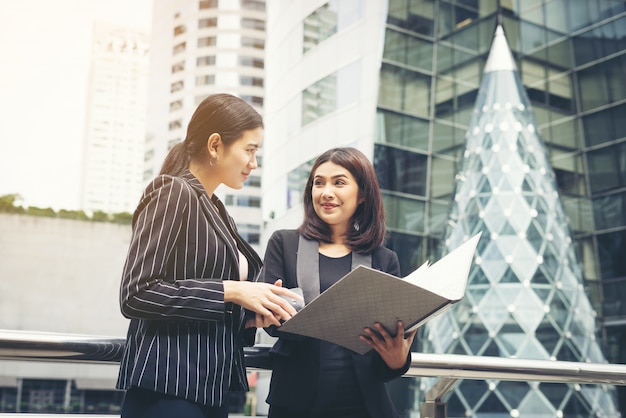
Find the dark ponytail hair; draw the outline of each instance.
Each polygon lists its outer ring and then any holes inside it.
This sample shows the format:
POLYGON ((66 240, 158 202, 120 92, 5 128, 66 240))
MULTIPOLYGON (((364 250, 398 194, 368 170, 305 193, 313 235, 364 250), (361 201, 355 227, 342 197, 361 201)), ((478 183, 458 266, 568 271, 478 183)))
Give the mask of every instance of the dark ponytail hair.
POLYGON ((188 125, 186 139, 171 148, 163 163, 160 173, 177 176, 187 169, 192 158, 201 157, 207 150, 207 141, 211 134, 216 133, 220 134, 223 143, 227 147, 242 136, 245 131, 252 130, 263 126, 263 122, 259 113, 244 100, 230 94, 221 93, 208 96, 199 104, 192 116, 188 125))

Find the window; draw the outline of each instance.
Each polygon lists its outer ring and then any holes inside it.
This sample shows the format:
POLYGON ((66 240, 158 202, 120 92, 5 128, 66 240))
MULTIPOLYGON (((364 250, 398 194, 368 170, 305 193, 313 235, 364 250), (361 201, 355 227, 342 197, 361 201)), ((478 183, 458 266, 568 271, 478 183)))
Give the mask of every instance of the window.
POLYGON ((360 93, 360 62, 357 61, 322 79, 305 89, 302 93, 302 127, 311 122, 357 101, 360 93))
POLYGON ((172 73, 176 73, 182 71, 184 71, 185 67, 185 61, 182 61, 172 65, 171 71, 172 73))
POLYGON ((264 82, 263 78, 258 77, 244 76, 240 76, 240 84, 243 86, 252 86, 263 87, 264 82))
POLYGON ((170 102, 169 108, 170 112, 173 112, 182 108, 183 106, 183 101, 181 100, 175 100, 177 101, 170 102))
POLYGON ((199 5, 199 9, 201 10, 206 9, 210 9, 217 8, 218 6, 218 0, 200 0, 199 5))
POLYGON ((216 46, 216 37, 214 36, 210 36, 208 37, 203 37, 198 39, 198 43, 197 45, 199 48, 204 47, 216 46))
POLYGON ((173 47, 173 55, 175 55, 184 52, 186 49, 186 44, 187 43, 183 42, 179 44, 178 44, 173 47))
POLYGON ((215 83, 215 75, 202 75, 196 77, 196 86, 210 85, 214 85, 215 83))
POLYGON ((240 65, 248 67, 259 68, 264 68, 264 60, 260 58, 245 57, 243 56, 238 59, 240 60, 239 61, 240 65))
POLYGON ((174 130, 179 129, 182 127, 182 121, 180 120, 169 121, 169 129, 170 131, 174 130))
POLYGON ((245 185, 251 187, 261 187, 261 178, 258 176, 251 176, 246 180, 245 185))
POLYGON ((362 16, 363 2, 359 0, 331 0, 319 8, 306 17, 303 22, 303 53, 305 53, 318 44, 322 42, 346 27, 359 20, 362 16))
POLYGON ((204 56, 202 57, 198 57, 196 63, 197 67, 207 66, 211 66, 215 65, 216 60, 215 56, 204 56))
POLYGON ((242 18, 241 20, 241 24, 242 28, 252 29, 255 30, 264 31, 265 29, 265 21, 258 19, 246 18, 242 18))
POLYGON ((182 90, 184 87, 184 81, 181 80, 171 84, 171 88, 170 91, 171 93, 182 90))
POLYGON ((241 8, 246 10, 265 11, 265 2, 260 0, 241 0, 241 8))
POLYGON ((241 45, 244 47, 251 47, 257 49, 264 49, 264 40, 262 39, 250 37, 245 37, 245 36, 241 38, 241 45))
POLYGON ((382 189, 421 196, 425 196, 426 190, 426 176, 428 159, 426 155, 416 153, 401 149, 380 145, 375 145, 374 152, 374 165, 380 185, 382 189))
POLYGON ((184 34, 186 31, 186 27, 183 25, 179 25, 174 28, 174 36, 176 36, 184 34))
POLYGON ((263 102, 264 102, 262 97, 254 96, 242 95, 241 98, 247 102, 254 105, 263 106, 263 102))
POLYGON ((218 18, 215 17, 211 18, 204 18, 199 20, 198 25, 199 29, 217 27, 217 19, 218 18))

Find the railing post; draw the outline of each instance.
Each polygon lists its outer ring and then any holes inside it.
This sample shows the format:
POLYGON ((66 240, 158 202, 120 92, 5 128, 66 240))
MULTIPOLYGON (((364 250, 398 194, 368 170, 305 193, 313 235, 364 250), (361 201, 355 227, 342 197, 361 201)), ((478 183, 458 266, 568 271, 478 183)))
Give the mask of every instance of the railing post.
POLYGON ((452 389, 457 382, 458 379, 452 378, 440 378, 428 391, 425 396, 425 401, 422 402, 420 406, 420 418, 446 418, 446 403, 441 401, 441 398, 452 389))

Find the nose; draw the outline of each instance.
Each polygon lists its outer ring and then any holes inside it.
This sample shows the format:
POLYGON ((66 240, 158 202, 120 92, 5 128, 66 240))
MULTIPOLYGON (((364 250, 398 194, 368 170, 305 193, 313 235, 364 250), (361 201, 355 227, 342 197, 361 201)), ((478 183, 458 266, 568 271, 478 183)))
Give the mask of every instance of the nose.
POLYGON ((325 185, 322 191, 322 197, 325 199, 333 199, 334 197, 334 191, 332 187, 333 186, 328 184, 326 185, 325 185))
POLYGON ((248 164, 248 166, 252 169, 256 169, 258 166, 256 155, 253 155, 251 159, 248 164))

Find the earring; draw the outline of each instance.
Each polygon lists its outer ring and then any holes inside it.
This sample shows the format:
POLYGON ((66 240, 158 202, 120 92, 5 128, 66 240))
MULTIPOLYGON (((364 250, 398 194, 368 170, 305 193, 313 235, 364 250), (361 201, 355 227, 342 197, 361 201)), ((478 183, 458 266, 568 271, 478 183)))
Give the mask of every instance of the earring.
POLYGON ((209 164, 211 167, 215 167, 215 166, 219 165, 219 157, 217 156, 215 157, 210 159, 209 164))
POLYGON ((354 230, 358 232, 360 230, 360 226, 358 222, 359 221, 355 221, 353 225, 353 228, 356 229, 354 230))

